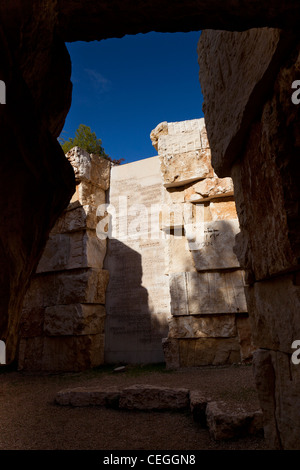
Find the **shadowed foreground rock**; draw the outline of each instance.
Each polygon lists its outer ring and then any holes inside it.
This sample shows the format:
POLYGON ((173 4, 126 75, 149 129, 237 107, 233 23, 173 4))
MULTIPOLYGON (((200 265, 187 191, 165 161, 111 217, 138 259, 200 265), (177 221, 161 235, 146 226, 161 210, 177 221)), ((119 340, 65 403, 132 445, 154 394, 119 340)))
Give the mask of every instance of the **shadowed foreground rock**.
POLYGON ((150 385, 137 384, 121 389, 114 387, 103 388, 99 387, 81 387, 65 389, 58 392, 55 397, 56 405, 78 407, 97 406, 117 409, 128 412, 135 411, 190 411, 194 421, 201 427, 207 428, 211 436, 215 441, 242 438, 248 436, 262 434, 262 410, 250 411, 240 407, 232 410, 225 401, 212 401, 203 395, 201 391, 190 391, 184 388, 174 388, 150 385))

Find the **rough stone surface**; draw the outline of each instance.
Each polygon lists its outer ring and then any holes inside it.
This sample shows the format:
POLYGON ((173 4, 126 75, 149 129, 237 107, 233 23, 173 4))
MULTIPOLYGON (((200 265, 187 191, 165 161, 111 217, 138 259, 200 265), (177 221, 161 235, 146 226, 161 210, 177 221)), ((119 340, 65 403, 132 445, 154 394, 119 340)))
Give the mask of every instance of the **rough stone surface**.
POLYGON ((173 338, 187 338, 210 337, 235 337, 237 333, 235 321, 235 315, 217 315, 195 316, 189 315, 187 316, 170 317, 169 322, 169 336, 173 338))
POLYGON ((186 225, 185 230, 196 268, 199 271, 205 271, 211 269, 220 270, 228 268, 239 268, 240 264, 233 250, 235 239, 240 230, 238 219, 226 220, 217 220, 210 222, 204 222, 200 224, 194 224, 186 225))
POLYGON ((104 362, 104 334, 96 334, 94 335, 64 336, 57 336, 21 338, 20 342, 18 360, 18 366, 19 370, 39 371, 79 371, 98 366, 104 362))
POLYGON ((110 220, 108 216, 102 223, 108 223, 110 236, 107 241, 108 247, 104 265, 110 276, 106 297, 106 345, 105 358, 108 363, 126 362, 131 363, 155 363, 164 361, 163 349, 161 341, 168 333, 167 317, 170 307, 168 278, 166 274, 167 263, 165 253, 167 240, 163 238, 159 223, 159 215, 161 207, 163 187, 158 156, 112 168, 108 213, 112 207, 110 220))
POLYGON ((204 103, 203 108, 207 122, 207 129, 210 145, 212 149, 212 164, 219 177, 230 176, 231 167, 241 149, 249 127, 259 108, 263 106, 268 89, 274 83, 274 77, 271 72, 278 72, 280 61, 278 57, 280 51, 280 56, 286 52, 282 45, 285 40, 285 33, 279 30, 267 28, 261 29, 251 29, 242 33, 238 32, 213 31, 207 30, 202 33, 198 44, 199 70, 200 81, 203 89, 204 103))
POLYGON ((76 388, 70 389, 65 389, 58 392, 55 397, 55 402, 60 405, 69 406, 79 407, 84 406, 101 406, 118 407, 118 404, 120 392, 117 387, 110 387, 105 389, 97 387, 90 388, 86 387, 80 387, 76 388))
POLYGON ((179 349, 180 363, 181 367, 196 367, 210 365, 218 365, 239 363, 241 360, 239 343, 237 338, 196 338, 191 339, 179 339, 179 349))
POLYGON ((242 409, 237 409, 233 411, 228 411, 226 403, 222 402, 208 402, 206 410, 206 416, 210 434, 216 440, 223 440, 246 436, 247 435, 252 435, 262 431, 263 426, 262 421, 262 414, 261 410, 257 410, 256 412, 250 413, 242 409))
POLYGON ((187 409, 189 406, 189 390, 184 388, 174 389, 149 385, 138 384, 121 390, 119 405, 120 409, 139 410, 166 410, 187 409))
POLYGON ((50 235, 24 300, 20 331, 19 368, 29 370, 80 370, 103 363, 104 352, 105 295, 110 273, 102 269, 106 250, 106 240, 97 238, 97 210, 95 203, 106 199, 104 189, 109 183, 110 162, 101 163, 104 159, 89 154, 76 146, 67 156, 73 166, 78 188, 85 191, 84 198, 78 190, 69 205, 57 221, 50 235), (88 190, 94 191, 93 195, 88 196, 88 190), (88 204, 82 205, 80 200, 88 204))
POLYGON ((247 312, 247 306, 245 300, 243 274, 240 270, 231 272, 217 272, 195 273, 191 272, 171 274, 170 279, 171 305, 171 312, 173 316, 182 315, 219 314, 226 313, 247 312))
POLYGON ((235 252, 242 268, 246 270, 247 288, 247 299, 255 348, 255 376, 265 423, 265 433, 268 443, 278 449, 299 449, 299 404, 295 394, 297 379, 297 367, 290 363, 292 342, 298 338, 299 284, 299 185, 299 126, 300 108, 293 103, 291 86, 300 69, 299 38, 287 31, 266 29, 246 32, 241 34, 207 31, 202 35, 199 43, 200 75, 205 104, 206 124, 210 143, 213 148, 212 164, 219 177, 231 176, 234 184, 235 196, 241 231, 236 237, 235 252), (219 106, 221 102, 226 104, 219 114, 219 106), (222 120, 223 129, 219 133, 220 125, 218 119, 222 120), (259 61, 254 55, 259 54, 259 61), (249 67, 254 59, 255 64, 249 67))
POLYGON ((57 305, 80 303, 88 303, 105 304, 105 293, 109 278, 109 273, 105 270, 92 269, 72 270, 36 276, 32 281, 30 288, 26 295, 24 302, 24 308, 38 307, 43 306, 45 307, 57 305))
POLYGON ((74 233, 55 234, 51 234, 49 238, 41 259, 37 268, 36 273, 38 273, 85 268, 97 268, 101 269, 103 266, 103 262, 106 252, 106 240, 100 240, 96 235, 95 231, 82 230, 74 233))
POLYGON ((162 343, 163 351, 164 355, 164 359, 166 363, 166 368, 170 370, 175 369, 179 369, 181 366, 179 348, 179 342, 177 339, 173 339, 170 337, 166 338, 163 338, 162 343))
MULTIPOLYGON (((77 199, 76 201, 72 202, 58 219, 51 231, 51 235, 57 234, 70 233, 75 232, 86 229, 95 229, 97 223, 96 214, 96 210, 91 210, 91 205, 81 205, 77 199)), ((105 193, 101 202, 105 202, 105 193)))
POLYGON ((254 283, 254 285, 246 287, 246 296, 248 305, 251 310, 251 318, 253 333, 253 340, 255 344, 264 349, 273 350, 278 350, 287 354, 291 353, 291 344, 296 339, 300 339, 300 325, 298 320, 300 308, 300 286, 295 284, 293 275, 280 277, 260 283, 254 283))
POLYGON ((168 188, 178 186, 182 186, 193 181, 213 176, 213 170, 211 166, 210 153, 206 137, 206 132, 204 123, 204 119, 196 119, 198 120, 184 121, 181 123, 168 123, 167 134, 165 126, 163 134, 152 131, 151 135, 154 140, 154 145, 156 145, 161 164, 161 169, 164 185, 168 188))
POLYGON ((233 196, 234 192, 233 183, 231 178, 225 178, 221 179, 217 177, 210 177, 212 178, 207 178, 194 184, 186 191, 186 195, 185 200, 192 202, 202 202, 221 197, 228 196, 233 196))
POLYGON ((212 221, 217 220, 238 219, 237 215, 235 201, 233 200, 224 200, 220 198, 220 200, 213 200, 210 204, 210 210, 212 221))
MULTIPOLYGON (((298 30, 299 10, 297 3, 291 0, 278 3, 275 9, 273 4, 254 0, 246 2, 195 1, 172 3, 165 0, 137 3, 132 0, 109 2, 84 2, 65 1, 27 2, 25 7, 21 0, 12 2, 2 1, 0 7, 1 26, 0 37, 1 61, 0 69, 1 75, 7 86, 7 101, 10 106, 1 106, 1 157, 2 193, 1 218, 1 299, 0 326, 1 336, 7 343, 8 361, 13 360, 16 350, 18 325, 22 303, 30 277, 34 272, 50 230, 56 219, 67 204, 74 188, 74 179, 56 141, 63 127, 65 118, 71 102, 70 61, 64 41, 100 39, 156 30, 162 31, 195 30, 210 28, 226 29, 235 31, 264 26, 298 30)), ((295 269, 294 258, 298 259, 297 250, 297 190, 299 178, 295 170, 299 149, 299 139, 297 111, 295 106, 289 109, 291 76, 295 76, 295 41, 280 50, 259 83, 262 93, 281 90, 286 98, 271 108, 277 112, 285 108, 284 113, 280 115, 280 128, 273 127, 273 154, 279 160, 289 233, 283 235, 291 242, 292 264, 295 269), (283 69, 286 79, 273 86, 279 68, 287 58, 292 74, 283 69)), ((235 107, 237 95, 230 99, 226 95, 226 83, 231 85, 242 76, 240 63, 236 73, 229 60, 226 67, 219 67, 223 72, 211 95, 213 103, 220 92, 220 83, 224 90, 226 101, 219 94, 221 106, 216 105, 217 110, 223 109, 226 115, 225 102, 235 107)), ((224 55, 222 47, 212 51, 208 65, 209 70, 216 71, 215 63, 224 55)), ((259 55, 251 71, 248 67, 249 54, 245 54, 246 78, 264 64, 263 55, 259 55)), ((259 263, 265 256, 264 247, 270 247, 269 240, 262 234, 263 243, 260 251, 256 251, 252 263, 259 263)), ((260 103, 252 93, 252 103, 247 107, 259 114, 260 103)), ((295 445, 295 436, 288 428, 289 445, 295 445)), ((255 248, 255 237, 251 236, 248 243, 255 248)), ((236 93, 240 92, 246 83, 242 81, 242 85, 235 89, 236 93)), ((219 126, 219 122, 212 118, 209 124, 219 126)), ((285 419, 278 411, 277 416, 278 422, 285 419)), ((242 121, 250 120, 247 111, 242 121)), ((271 124, 263 131, 268 134, 271 128, 271 124)), ((222 167, 225 171, 230 165, 230 161, 222 167)), ((258 186, 264 188, 264 177, 258 186)), ((266 215, 265 209, 262 205, 261 214, 266 215)), ((255 44, 255 48, 259 52, 259 44, 255 44)), ((284 224, 281 231, 287 232, 284 224)), ((221 45, 226 48, 225 39, 221 45)), ((242 219, 242 209, 238 210, 242 219)), ((270 388, 270 396, 275 393, 270 388)), ((260 173, 254 170, 255 177, 260 173)), ((278 394, 281 400, 285 395, 278 394)), ((247 251, 244 245, 243 254, 247 251)))
POLYGON ((237 332, 239 340, 241 356, 242 361, 245 362, 252 361, 253 352, 254 352, 256 348, 254 343, 253 334, 251 327, 250 318, 249 320, 248 314, 241 314, 236 316, 236 324, 237 332))
POLYGON ((105 308, 103 305, 91 304, 75 304, 73 305, 57 305, 50 307, 46 307, 44 317, 44 333, 48 336, 56 336, 60 335, 67 336, 82 335, 97 334, 99 333, 104 334, 105 308))
POLYGON ((194 421, 198 423, 203 427, 207 427, 206 410, 209 399, 203 396, 202 392, 196 391, 198 390, 192 390, 194 391, 190 391, 190 408, 194 421))
POLYGON ((205 0, 189 0, 183 4, 172 3, 168 0, 153 0, 142 5, 137 4, 132 0, 127 0, 121 3, 117 0, 112 3, 107 0, 95 3, 91 0, 86 0, 85 5, 69 0, 59 2, 58 31, 65 41, 85 40, 83 41, 99 40, 110 37, 121 37, 126 34, 146 33, 152 31, 167 32, 190 31, 196 31, 207 28, 222 29, 234 31, 240 31, 255 27, 267 26, 285 28, 296 28, 299 20, 299 12, 293 0, 286 0, 277 5, 275 10, 273 5, 261 3, 257 0, 250 0, 244 4, 211 0, 209 6, 205 0))
MULTIPOLYGON (((234 353, 227 355, 227 342, 225 348, 226 352, 219 361, 251 360, 251 328, 241 327, 246 324, 239 322, 240 332, 238 336, 236 317, 241 312, 247 312, 244 290, 244 277, 237 257, 233 250, 236 235, 240 232, 233 194, 233 182, 231 178, 219 179, 211 169, 210 150, 205 125, 203 119, 171 123, 163 122, 152 131, 151 137, 160 157, 162 177, 165 187, 160 219, 161 228, 167 238, 165 253, 167 261, 166 270, 169 280, 171 317, 169 319, 169 328, 168 337, 163 340, 164 354, 168 369, 177 368, 183 364, 196 365, 194 342, 184 344, 182 340, 195 340, 199 338, 214 338, 216 351, 224 346, 222 338, 234 338, 240 345, 240 355, 234 353), (197 147, 200 152, 205 152, 208 171, 200 172, 192 153, 197 147), (184 158, 184 169, 180 166, 184 158)), ((207 355, 201 357, 201 364, 216 360, 210 350, 207 355)))
POLYGON ((69 160, 74 170, 76 182, 80 182, 84 181, 98 186, 105 191, 109 188, 110 178, 110 171, 111 165, 110 161, 99 156, 94 154, 90 154, 86 151, 80 148, 75 146, 66 154, 67 159, 69 160))

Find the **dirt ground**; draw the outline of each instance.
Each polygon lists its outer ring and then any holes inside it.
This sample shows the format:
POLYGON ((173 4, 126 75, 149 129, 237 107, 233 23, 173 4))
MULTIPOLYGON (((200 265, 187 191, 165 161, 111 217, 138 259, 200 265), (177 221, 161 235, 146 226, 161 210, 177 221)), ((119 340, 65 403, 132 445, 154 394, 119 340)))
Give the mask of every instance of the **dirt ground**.
POLYGON ((104 388, 113 385, 123 387, 138 383, 187 388, 191 390, 201 390, 206 397, 227 402, 229 407, 240 405, 249 410, 260 409, 250 366, 204 367, 174 371, 167 371, 163 364, 154 366, 130 366, 123 372, 114 372, 113 367, 102 367, 79 373, 46 373, 40 374, 28 373, 0 368, 0 450, 264 450, 268 449, 263 437, 249 437, 228 441, 216 442, 209 436, 209 432, 193 421, 191 413, 185 412, 155 412, 125 411, 95 407, 84 407, 58 406, 54 401, 57 391, 71 387, 100 385, 104 388))

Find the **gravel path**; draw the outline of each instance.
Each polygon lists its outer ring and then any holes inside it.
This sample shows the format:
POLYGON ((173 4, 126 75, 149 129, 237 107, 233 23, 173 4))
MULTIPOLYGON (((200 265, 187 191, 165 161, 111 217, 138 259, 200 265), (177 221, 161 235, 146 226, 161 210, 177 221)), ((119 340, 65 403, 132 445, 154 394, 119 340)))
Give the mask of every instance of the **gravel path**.
POLYGON ((100 385, 104 387, 115 385, 123 387, 138 383, 187 388, 191 390, 201 390, 205 396, 228 403, 228 407, 243 406, 250 410, 260 409, 250 366, 207 367, 167 371, 163 365, 128 367, 125 372, 115 373, 112 367, 105 367, 79 373, 43 374, 24 373, 13 370, 9 371, 2 367, 0 373, 0 450, 158 450, 259 450, 268 449, 263 437, 252 437, 220 442, 216 442, 211 439, 207 430, 202 428, 192 420, 191 414, 184 412, 154 412, 124 411, 95 407, 81 408, 65 407, 55 404, 54 399, 57 392, 65 388, 81 386, 91 386, 100 385))

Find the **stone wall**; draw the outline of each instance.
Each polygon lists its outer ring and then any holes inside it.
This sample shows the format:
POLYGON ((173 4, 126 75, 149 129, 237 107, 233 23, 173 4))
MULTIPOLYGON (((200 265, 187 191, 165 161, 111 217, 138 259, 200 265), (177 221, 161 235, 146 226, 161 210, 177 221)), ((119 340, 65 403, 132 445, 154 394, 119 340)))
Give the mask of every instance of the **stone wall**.
POLYGON ((299 77, 300 65, 300 50, 299 37, 287 31, 266 28, 261 30, 254 29, 243 33, 231 33, 223 31, 206 31, 202 33, 198 46, 201 84, 204 97, 204 108, 214 167, 223 176, 231 175, 234 181, 235 195, 241 230, 236 239, 235 251, 246 274, 246 295, 254 341, 257 348, 254 354, 254 374, 264 416, 265 436, 270 446, 277 449, 299 449, 300 418, 299 411, 300 403, 299 392, 300 366, 292 362, 293 342, 300 339, 300 293, 299 270, 300 253, 299 234, 300 223, 299 210, 299 187, 300 107, 292 102, 292 83, 299 77))
POLYGON ((240 230, 235 207, 233 184, 231 178, 218 178, 211 165, 211 155, 203 118, 180 122, 159 124, 151 133, 152 142, 159 154, 163 187, 163 206, 162 229, 166 235, 166 260, 170 294, 169 334, 163 342, 166 363, 169 368, 201 365, 234 363, 251 359, 253 348, 244 292, 244 275, 233 249, 235 237, 240 230))
POLYGON ((103 269, 103 262, 106 251, 106 240, 99 240, 96 234, 97 218, 96 212, 99 204, 105 203, 105 193, 109 187, 111 165, 109 161, 75 147, 66 155, 74 169, 76 181, 76 191, 69 205, 58 220, 52 230, 28 292, 25 298, 21 320, 18 365, 21 370, 80 370, 103 364, 104 358, 105 293, 108 282, 108 272, 103 269))

